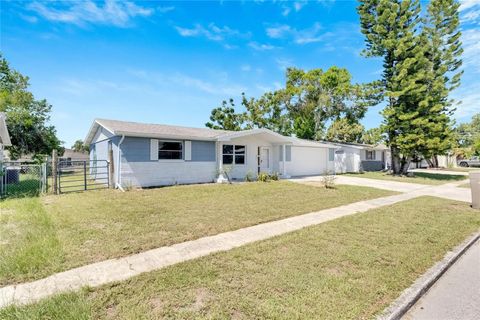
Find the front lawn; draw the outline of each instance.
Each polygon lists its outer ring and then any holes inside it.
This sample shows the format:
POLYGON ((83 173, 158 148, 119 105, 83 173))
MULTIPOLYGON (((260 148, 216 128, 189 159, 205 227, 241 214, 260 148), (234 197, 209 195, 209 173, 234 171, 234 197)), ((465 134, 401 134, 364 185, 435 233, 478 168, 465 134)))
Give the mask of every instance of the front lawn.
POLYGON ((381 180, 385 180, 401 182, 415 183, 429 185, 438 185, 447 183, 452 182, 464 180, 468 178, 468 176, 460 175, 450 175, 438 173, 434 173, 414 172, 412 177, 394 175, 384 172, 365 172, 363 173, 348 173, 343 175, 348 176, 381 180))
POLYGON ((302 185, 285 181, 268 183, 255 183, 228 185, 203 185, 181 186, 126 192, 111 190, 102 190, 36 198, 13 199, 0 202, 0 285, 15 283, 41 278, 54 273, 82 265, 115 257, 119 257, 162 246, 169 245, 261 223, 368 199, 395 194, 388 191, 350 186, 338 186, 335 190, 302 185))
POLYGON ((480 227, 480 214, 464 203, 429 197, 424 197, 342 218, 228 251, 211 255, 138 276, 127 281, 54 297, 28 307, 10 307, 0 311, 0 319, 52 319, 60 315, 65 319, 226 319, 370 319, 375 317, 430 267, 450 250, 480 227))

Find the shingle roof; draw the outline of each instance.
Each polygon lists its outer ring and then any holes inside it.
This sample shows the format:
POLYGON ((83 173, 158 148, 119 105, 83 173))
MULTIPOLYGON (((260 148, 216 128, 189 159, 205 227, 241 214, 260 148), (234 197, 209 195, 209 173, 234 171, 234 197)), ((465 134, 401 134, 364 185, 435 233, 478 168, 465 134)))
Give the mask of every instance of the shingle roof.
POLYGON ((100 124, 115 135, 123 135, 121 134, 131 135, 154 136, 167 136, 190 137, 213 139, 233 131, 217 130, 206 128, 197 128, 159 124, 151 124, 103 119, 96 119, 96 122, 100 124))

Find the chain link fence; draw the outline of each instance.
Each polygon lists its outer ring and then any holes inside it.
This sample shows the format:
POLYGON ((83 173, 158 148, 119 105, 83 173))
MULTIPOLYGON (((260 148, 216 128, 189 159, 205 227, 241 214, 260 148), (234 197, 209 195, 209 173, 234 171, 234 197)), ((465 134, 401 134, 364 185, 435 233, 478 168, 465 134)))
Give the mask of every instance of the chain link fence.
POLYGON ((46 164, 30 164, 15 162, 4 162, 0 164, 0 197, 12 197, 35 196, 46 192, 48 188, 47 183, 47 171, 46 164))

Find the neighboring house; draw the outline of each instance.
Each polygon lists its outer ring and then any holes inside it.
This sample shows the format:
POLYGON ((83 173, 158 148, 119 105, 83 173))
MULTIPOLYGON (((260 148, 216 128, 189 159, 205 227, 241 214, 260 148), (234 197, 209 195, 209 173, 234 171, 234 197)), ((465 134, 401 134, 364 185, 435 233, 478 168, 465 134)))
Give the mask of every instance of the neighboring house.
POLYGON ((11 144, 10 137, 7 129, 6 122, 6 117, 5 113, 1 112, 0 113, 0 161, 1 163, 4 159, 4 147, 6 146, 10 146, 11 144))
POLYGON ((98 119, 93 122, 84 143, 90 146, 90 161, 108 160, 109 150, 112 150, 114 167, 115 183, 121 186, 136 186, 145 187, 176 184, 211 182, 223 182, 227 178, 243 180, 247 174, 256 175, 261 172, 277 172, 283 177, 321 174, 335 169, 335 145, 283 136, 268 129, 256 129, 241 131, 228 131, 155 124, 147 124, 112 120, 98 119))
POLYGON ((374 145, 351 143, 332 143, 339 148, 335 151, 335 171, 338 173, 357 172, 364 171, 376 171, 387 170, 392 166, 390 164, 391 160, 390 151, 388 147, 382 144, 374 145))
POLYGON ((66 148, 65 147, 63 155, 58 159, 65 161, 70 161, 74 160, 81 161, 89 161, 90 157, 88 152, 78 152, 71 149, 66 148))

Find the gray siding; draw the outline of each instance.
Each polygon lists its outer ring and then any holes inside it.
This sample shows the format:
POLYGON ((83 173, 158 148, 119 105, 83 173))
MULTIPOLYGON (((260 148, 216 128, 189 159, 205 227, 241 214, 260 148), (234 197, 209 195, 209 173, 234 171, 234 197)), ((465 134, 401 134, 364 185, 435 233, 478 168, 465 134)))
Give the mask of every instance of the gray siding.
POLYGON ((146 138, 129 137, 125 137, 121 145, 122 154, 123 158, 122 161, 133 162, 150 162, 150 146, 150 139, 146 138))
POLYGON ((382 161, 370 160, 365 160, 361 162, 361 166, 364 171, 379 171, 383 170, 384 166, 384 164, 382 161))
MULTIPOLYGON (((121 145, 123 161, 132 162, 150 162, 150 142, 150 138, 126 137, 125 138, 121 145)), ((191 161, 199 162, 204 161, 215 161, 215 142, 211 141, 191 141, 191 161)), ((185 156, 185 152, 183 152, 183 157, 185 156)), ((157 140, 163 140, 162 138, 157 140)))
POLYGON ((210 161, 212 162, 216 160, 216 150, 215 146, 216 146, 215 142, 211 141, 192 141, 191 157, 192 161, 210 161))

